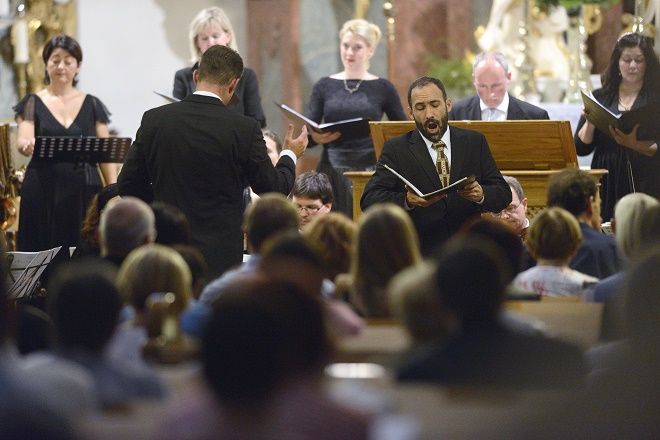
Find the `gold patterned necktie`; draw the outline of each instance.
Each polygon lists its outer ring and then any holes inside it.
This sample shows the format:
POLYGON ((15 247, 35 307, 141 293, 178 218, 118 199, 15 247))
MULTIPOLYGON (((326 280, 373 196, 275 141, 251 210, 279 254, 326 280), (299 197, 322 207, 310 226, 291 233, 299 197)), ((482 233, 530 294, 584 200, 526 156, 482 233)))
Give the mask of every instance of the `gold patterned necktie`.
POLYGON ((433 144, 434 148, 436 149, 438 154, 437 156, 436 167, 442 183, 443 187, 447 187, 449 185, 450 177, 450 167, 449 162, 444 152, 444 149, 446 145, 442 140, 433 144))

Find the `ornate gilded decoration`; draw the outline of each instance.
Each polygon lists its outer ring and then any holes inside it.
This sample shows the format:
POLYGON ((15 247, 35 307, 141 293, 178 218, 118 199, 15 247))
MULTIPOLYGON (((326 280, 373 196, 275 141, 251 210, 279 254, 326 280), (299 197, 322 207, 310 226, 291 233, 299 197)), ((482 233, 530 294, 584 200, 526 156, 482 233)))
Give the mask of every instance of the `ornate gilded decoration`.
POLYGON ((42 58, 42 51, 45 44, 52 37, 59 34, 65 34, 75 37, 77 24, 76 17, 76 9, 73 1, 66 2, 49 0, 25 0, 26 13, 24 17, 28 24, 29 61, 26 67, 27 77, 27 93, 35 93, 42 89, 44 84, 45 67, 42 58))

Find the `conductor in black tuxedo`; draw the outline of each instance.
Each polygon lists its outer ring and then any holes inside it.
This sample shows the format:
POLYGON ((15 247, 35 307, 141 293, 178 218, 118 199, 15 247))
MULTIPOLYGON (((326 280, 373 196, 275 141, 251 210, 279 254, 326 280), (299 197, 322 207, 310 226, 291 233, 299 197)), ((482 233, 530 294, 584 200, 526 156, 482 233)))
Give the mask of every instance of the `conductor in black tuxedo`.
POLYGON ((449 120, 490 120, 494 121, 515 120, 527 120, 550 119, 547 111, 538 107, 511 96, 507 91, 511 78, 506 57, 500 52, 482 52, 476 56, 473 62, 473 82, 478 94, 455 102, 449 114, 449 120))
POLYGON ((118 179, 119 194, 136 196, 148 202, 161 201, 178 207, 190 221, 194 245, 200 249, 208 264, 210 277, 219 277, 225 270, 242 262, 243 240, 241 226, 244 209, 243 189, 248 185, 258 194, 269 192, 290 193, 294 182, 296 161, 305 151, 308 141, 306 127, 297 138, 293 138, 293 125, 289 127, 278 163, 274 166, 269 158, 260 125, 257 121, 232 110, 225 105, 230 99, 243 72, 243 61, 236 51, 221 45, 216 45, 208 49, 202 56, 198 70, 193 74, 197 90, 179 102, 166 105, 145 112, 134 142, 130 149, 118 179))
POLYGON ((366 186, 361 201, 362 211, 379 202, 392 202, 407 209, 417 229, 423 254, 430 255, 433 250, 461 227, 466 220, 483 212, 499 212, 511 203, 512 193, 496 165, 484 135, 475 131, 448 126, 448 113, 452 108, 451 100, 447 98, 445 87, 439 79, 428 77, 420 77, 412 83, 408 91, 408 113, 415 121, 417 129, 388 140, 384 144, 375 172, 366 186), (425 195, 463 178, 474 174, 477 180, 453 194, 434 196, 426 200, 405 187, 403 182, 382 165, 386 164, 405 177, 425 195))

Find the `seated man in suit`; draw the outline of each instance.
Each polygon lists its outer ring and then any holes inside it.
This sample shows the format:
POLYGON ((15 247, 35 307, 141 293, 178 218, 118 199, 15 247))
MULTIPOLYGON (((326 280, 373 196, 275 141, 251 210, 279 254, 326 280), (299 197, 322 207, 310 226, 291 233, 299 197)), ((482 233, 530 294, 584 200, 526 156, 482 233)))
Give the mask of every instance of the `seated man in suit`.
POLYGON ((601 224, 602 220, 600 212, 601 200, 596 180, 589 173, 576 168, 567 168, 553 175, 549 180, 547 198, 548 207, 557 206, 561 207, 572 213, 579 220, 583 238, 583 242, 570 264, 570 268, 591 276, 601 279, 611 276, 623 268, 623 260, 614 237, 606 235, 601 232, 601 224))
POLYGON ((547 111, 513 97, 506 91, 512 75, 508 70, 508 63, 505 56, 498 52, 482 52, 475 57, 473 64, 473 82, 477 91, 477 95, 460 100, 455 103, 449 114, 449 120, 481 120, 494 121, 515 120, 550 119, 547 111))
POLYGON ((408 91, 408 111, 411 118, 415 120, 417 129, 388 140, 384 144, 375 172, 366 186, 361 201, 362 211, 379 202, 391 202, 403 207, 409 212, 419 235, 422 254, 428 255, 452 234, 457 231, 467 219, 477 216, 482 212, 499 212, 511 202, 511 191, 497 167, 484 135, 475 131, 448 126, 448 114, 452 108, 451 100, 447 98, 443 83, 438 78, 420 77, 412 83, 408 91), (477 180, 455 193, 422 198, 410 189, 405 187, 403 182, 383 166, 387 165, 405 177, 424 194, 440 189, 462 178, 474 174, 477 180))

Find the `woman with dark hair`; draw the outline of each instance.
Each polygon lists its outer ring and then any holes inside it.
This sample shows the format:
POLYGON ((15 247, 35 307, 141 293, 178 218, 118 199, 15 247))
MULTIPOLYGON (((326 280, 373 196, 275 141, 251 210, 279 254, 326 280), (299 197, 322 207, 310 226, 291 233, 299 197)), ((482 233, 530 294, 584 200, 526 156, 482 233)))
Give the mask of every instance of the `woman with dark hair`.
MULTIPOLYGON (((82 61, 82 50, 77 41, 66 35, 59 35, 46 42, 42 53, 46 70, 45 81, 46 87, 38 93, 26 95, 14 108, 18 125, 18 152, 29 157, 33 155, 36 136, 57 136, 78 137, 87 136, 108 137, 109 112, 99 99, 76 89, 77 77, 82 61)), ((62 256, 68 255, 68 247, 79 246, 81 225, 85 216, 87 207, 93 197, 103 186, 96 164, 82 163, 54 163, 32 158, 26 172, 21 191, 21 204, 17 248, 21 251, 39 251, 63 245, 62 256)), ((106 163, 99 165, 106 184, 115 183, 117 176, 116 164, 106 163)))
MULTIPOLYGON (((628 135, 610 126, 610 133, 601 132, 583 116, 579 122, 575 137, 577 153, 583 156, 594 152, 591 167, 595 169, 606 169, 610 172, 601 179, 602 218, 607 221, 612 218, 616 201, 630 192, 643 192, 658 198, 660 194, 660 154, 657 153, 658 141, 644 132, 644 127, 634 129, 628 135)), ((660 102, 660 63, 650 40, 640 34, 628 33, 622 36, 615 45, 608 68, 602 75, 603 88, 593 91, 594 97, 614 114, 619 114, 651 104, 660 102)))

